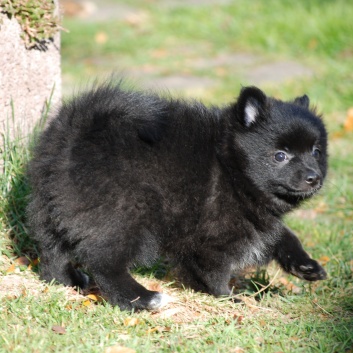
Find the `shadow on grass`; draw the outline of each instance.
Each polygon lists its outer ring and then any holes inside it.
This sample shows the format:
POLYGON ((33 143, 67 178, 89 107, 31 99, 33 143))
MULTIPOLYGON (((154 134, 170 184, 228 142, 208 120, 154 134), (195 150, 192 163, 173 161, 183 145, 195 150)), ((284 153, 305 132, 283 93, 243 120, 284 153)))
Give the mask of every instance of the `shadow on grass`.
POLYGON ((13 256, 25 256, 32 260, 38 257, 36 246, 29 236, 26 224, 26 208, 30 189, 26 173, 26 166, 30 157, 31 151, 29 139, 21 139, 17 138, 11 141, 6 135, 3 139, 3 146, 2 150, 3 158, 3 173, 1 176, 2 181, 1 186, 2 190, 1 201, 1 206, 3 215, 4 231, 3 237, 8 238, 11 242, 13 256))

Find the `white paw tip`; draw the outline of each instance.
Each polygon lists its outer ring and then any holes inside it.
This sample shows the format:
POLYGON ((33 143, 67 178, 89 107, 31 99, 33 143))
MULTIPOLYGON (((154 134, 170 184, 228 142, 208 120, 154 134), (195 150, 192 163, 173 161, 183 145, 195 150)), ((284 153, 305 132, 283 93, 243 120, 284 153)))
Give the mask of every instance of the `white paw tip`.
POLYGON ((157 293, 150 302, 148 306, 151 310, 159 309, 165 306, 169 303, 174 301, 174 298, 166 294, 162 293, 157 293))

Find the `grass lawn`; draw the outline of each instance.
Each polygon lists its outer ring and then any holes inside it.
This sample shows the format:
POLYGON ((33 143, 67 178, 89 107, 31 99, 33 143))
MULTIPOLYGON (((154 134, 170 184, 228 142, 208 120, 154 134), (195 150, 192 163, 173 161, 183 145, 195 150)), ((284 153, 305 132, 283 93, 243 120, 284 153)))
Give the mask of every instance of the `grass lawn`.
POLYGON ((137 269, 135 275, 145 286, 171 294, 176 300, 159 312, 126 313, 105 303, 93 293, 87 297, 63 286, 43 284, 38 280, 36 247, 27 236, 24 211, 28 189, 23 167, 30 156, 30 149, 19 140, 12 142, 7 141, 1 149, 4 171, 1 176, 0 211, 0 352, 92 352, 115 353, 150 352, 304 352, 353 352, 353 131, 346 114, 353 105, 353 5, 348 1, 313 0, 283 1, 270 0, 204 1, 182 1, 140 0, 124 1, 103 0, 102 4, 130 7, 133 11, 114 19, 107 16, 105 20, 66 18, 63 26, 70 31, 62 34, 62 61, 64 92, 68 98, 75 89, 115 71, 123 72, 142 85, 170 77, 180 77, 196 82, 194 87, 183 87, 175 94, 200 98, 207 104, 225 104, 237 96, 241 85, 253 84, 256 79, 251 73, 274 63, 296 63, 307 69, 306 74, 278 79, 262 80, 259 85, 267 94, 287 99, 306 93, 323 114, 330 136, 330 169, 325 188, 320 195, 287 217, 286 222, 300 237, 307 251, 325 267, 329 275, 327 280, 317 283, 307 283, 281 272, 276 264, 271 264, 267 271, 249 272, 244 280, 236 279, 234 283, 244 298, 244 304, 236 304, 181 288, 168 273, 162 262, 150 270, 137 269))

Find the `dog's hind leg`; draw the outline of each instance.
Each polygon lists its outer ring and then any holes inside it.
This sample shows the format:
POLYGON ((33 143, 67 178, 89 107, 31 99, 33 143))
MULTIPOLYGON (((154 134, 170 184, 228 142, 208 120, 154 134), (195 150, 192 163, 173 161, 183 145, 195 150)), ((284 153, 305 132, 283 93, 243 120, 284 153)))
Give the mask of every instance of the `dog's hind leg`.
POLYGON ((40 255, 40 278, 46 282, 50 282, 54 280, 67 286, 78 287, 83 289, 87 287, 89 280, 88 276, 77 269, 74 266, 71 262, 68 254, 62 252, 55 248, 42 248, 40 255))
POLYGON ((154 291, 148 290, 136 281, 130 274, 128 269, 131 255, 123 251, 114 250, 112 247, 109 249, 105 248, 100 251, 96 248, 89 247, 90 255, 86 252, 83 261, 88 271, 92 274, 95 281, 102 293, 112 305, 118 305, 122 310, 145 309, 154 310, 163 306, 171 300, 170 296, 154 291))
POLYGON ((103 295, 107 296, 109 302, 113 305, 118 305, 122 310, 143 309, 154 310, 160 308, 169 302, 170 300, 169 296, 155 291, 148 290, 137 282, 133 278, 128 272, 127 270, 113 273, 101 272, 94 270, 93 273, 95 281, 101 290, 103 295))

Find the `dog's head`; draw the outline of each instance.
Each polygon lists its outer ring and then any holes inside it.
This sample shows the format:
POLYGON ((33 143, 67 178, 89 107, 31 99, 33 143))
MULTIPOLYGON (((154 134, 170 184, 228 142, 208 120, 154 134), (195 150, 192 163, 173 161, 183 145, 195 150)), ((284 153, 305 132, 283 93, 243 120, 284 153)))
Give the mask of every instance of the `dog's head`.
POLYGON ((235 118, 234 127, 237 132, 234 137, 235 153, 239 153, 244 163, 244 171, 246 175, 259 190, 270 195, 276 201, 285 205, 295 206, 302 200, 309 198, 321 188, 327 171, 327 134, 323 123, 320 117, 316 115, 315 111, 309 108, 309 99, 306 95, 297 98, 291 102, 284 102, 268 97, 260 90, 254 87, 247 87, 242 90, 235 106, 235 118))

